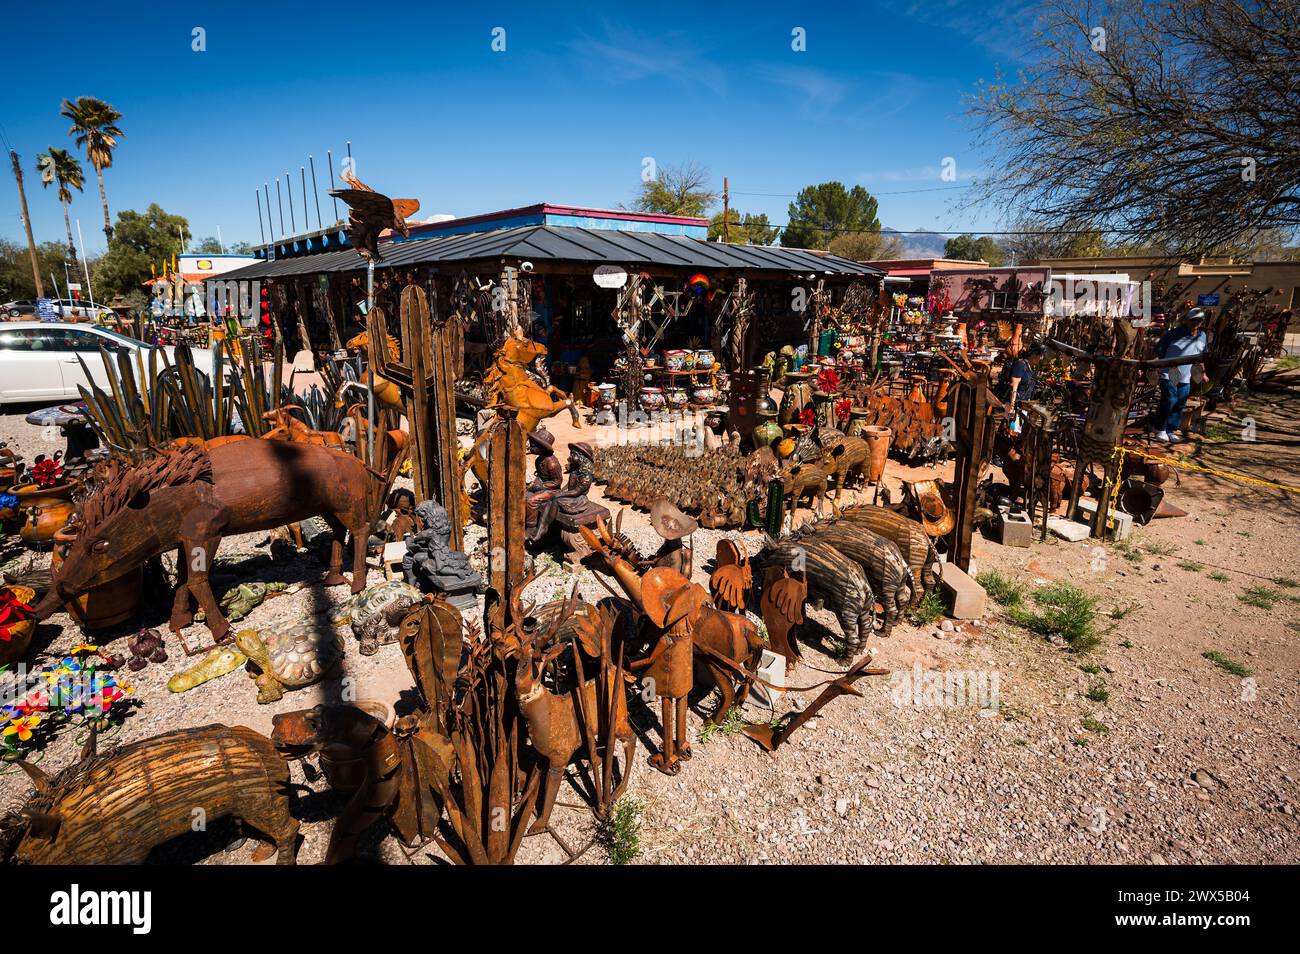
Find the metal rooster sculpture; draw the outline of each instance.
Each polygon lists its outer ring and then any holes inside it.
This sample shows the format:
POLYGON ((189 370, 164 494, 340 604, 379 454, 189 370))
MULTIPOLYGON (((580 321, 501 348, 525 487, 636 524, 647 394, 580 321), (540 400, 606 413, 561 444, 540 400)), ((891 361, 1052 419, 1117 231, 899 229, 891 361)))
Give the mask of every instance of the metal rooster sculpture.
POLYGON ((364 259, 376 263, 382 260, 378 247, 378 239, 383 230, 392 229, 409 238, 409 228, 405 220, 419 210, 421 204, 415 199, 392 199, 375 191, 345 170, 342 179, 350 188, 330 191, 332 196, 342 199, 349 207, 349 231, 352 244, 364 259))

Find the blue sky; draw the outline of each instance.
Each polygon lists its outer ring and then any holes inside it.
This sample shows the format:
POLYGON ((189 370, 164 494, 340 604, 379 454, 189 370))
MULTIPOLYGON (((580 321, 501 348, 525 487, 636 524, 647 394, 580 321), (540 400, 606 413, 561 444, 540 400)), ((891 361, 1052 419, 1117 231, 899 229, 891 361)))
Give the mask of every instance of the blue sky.
MULTIPOLYGON (((464 215, 539 202, 612 207, 632 201, 646 155, 665 165, 694 159, 720 181, 729 176, 735 206, 784 223, 789 198, 802 186, 835 178, 879 195, 882 223, 900 229, 996 229, 994 213, 958 207, 959 188, 984 166, 963 115, 962 98, 1001 67, 1014 72, 1032 39, 1034 4, 1017 0, 990 3, 716 4, 381 4, 321 2, 310 4, 228 2, 206 5, 60 4, 58 18, 36 3, 7 8, 9 69, 0 90, 0 131, 22 159, 37 240, 62 239, 62 213, 52 190, 43 190, 33 167, 38 151, 71 143, 57 108, 64 97, 96 95, 122 111, 125 136, 105 177, 111 212, 155 202, 188 218, 195 235, 259 242, 255 189, 289 172, 301 229, 299 168, 314 154, 325 220, 330 221, 325 153, 333 148, 336 167, 350 139, 359 177, 382 192, 421 199, 420 219, 435 213, 464 215), (191 50, 192 28, 206 29, 206 53, 191 50), (956 183, 939 178, 944 157, 956 160, 956 183), (506 52, 491 50, 493 28, 505 28, 506 52), (795 27, 806 30, 806 52, 790 49, 795 27)), ((72 203, 91 251, 102 247, 98 193, 88 164, 86 189, 72 203)), ((16 191, 8 175, 0 189, 0 237, 22 239, 16 191)))

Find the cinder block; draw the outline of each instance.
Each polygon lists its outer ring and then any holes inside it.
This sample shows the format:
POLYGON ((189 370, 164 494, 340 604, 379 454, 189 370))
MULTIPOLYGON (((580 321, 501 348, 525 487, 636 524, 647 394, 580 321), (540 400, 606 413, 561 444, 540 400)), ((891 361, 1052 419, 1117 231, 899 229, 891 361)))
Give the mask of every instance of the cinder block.
POLYGON ((1072 542, 1080 542, 1087 539, 1090 535, 1090 528, 1083 524, 1057 516, 1049 516, 1047 523, 1048 530, 1059 538, 1072 542))
MULTIPOLYGON (((1133 531, 1133 519, 1131 515, 1116 508, 1112 514, 1113 524, 1106 536, 1110 539, 1117 541, 1127 539, 1133 531)), ((1097 506, 1097 501, 1087 498, 1080 498, 1076 510, 1076 517, 1091 527, 1096 518, 1097 506)))
POLYGON ((1025 548, 1031 545, 1033 533, 1033 526, 1028 514, 1022 511, 1002 513, 1000 517, 1000 540, 1004 546, 1025 548))
POLYGON ((942 566, 941 587, 949 616, 955 619, 976 619, 984 616, 986 605, 986 594, 984 588, 954 564, 946 561, 942 566))
POLYGON ((402 562, 407 552, 407 545, 403 540, 385 543, 382 554, 382 564, 385 577, 390 580, 395 579, 404 579, 402 562))
POLYGON ((786 670, 786 662, 785 657, 764 648, 757 674, 763 680, 775 688, 770 688, 755 681, 750 690, 748 702, 764 706, 773 706, 779 697, 784 694, 786 670))

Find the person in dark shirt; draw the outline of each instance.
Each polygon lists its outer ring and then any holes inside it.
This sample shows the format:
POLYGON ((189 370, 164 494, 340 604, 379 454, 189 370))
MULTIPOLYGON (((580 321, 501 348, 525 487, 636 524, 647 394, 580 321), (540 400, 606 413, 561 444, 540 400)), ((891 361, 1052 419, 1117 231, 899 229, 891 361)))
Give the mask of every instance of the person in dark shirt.
POLYGON ((995 392, 998 398, 1010 407, 1031 400, 1036 389, 1035 371, 1045 354, 1045 348, 1040 344, 1034 344, 1021 356, 1010 361, 1003 367, 995 392))

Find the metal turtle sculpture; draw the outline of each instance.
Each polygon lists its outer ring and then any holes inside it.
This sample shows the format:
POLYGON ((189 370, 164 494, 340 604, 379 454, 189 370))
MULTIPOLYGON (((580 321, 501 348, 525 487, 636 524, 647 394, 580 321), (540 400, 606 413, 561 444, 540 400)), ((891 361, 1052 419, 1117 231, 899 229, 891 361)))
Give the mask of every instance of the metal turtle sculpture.
POLYGON ((249 672, 258 687, 257 702, 262 705, 282 699, 284 692, 308 686, 336 673, 343 656, 343 647, 334 628, 319 622, 309 622, 263 636, 257 629, 242 629, 235 636, 236 645, 256 667, 259 672, 249 672))

